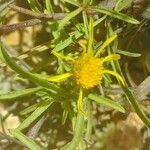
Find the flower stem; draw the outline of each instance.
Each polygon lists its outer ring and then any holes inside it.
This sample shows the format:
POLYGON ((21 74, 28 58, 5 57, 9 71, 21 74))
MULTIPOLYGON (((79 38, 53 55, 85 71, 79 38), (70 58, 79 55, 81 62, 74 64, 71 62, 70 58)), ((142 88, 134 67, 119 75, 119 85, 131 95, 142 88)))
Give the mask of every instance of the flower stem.
POLYGON ((87 130, 85 135, 85 139, 88 141, 89 141, 91 136, 92 130, 92 112, 91 108, 92 110, 91 106, 91 102, 89 100, 87 103, 88 108, 88 112, 87 115, 88 113, 87 117, 87 121, 88 119, 87 124, 87 130))
POLYGON ((80 140, 81 142, 83 132, 84 122, 84 117, 79 111, 78 113, 75 126, 74 132, 73 136, 74 134, 74 136, 71 142, 64 146, 61 150, 76 150, 77 146, 78 147, 80 140))
POLYGON ((140 106, 139 105, 130 91, 128 87, 124 86, 126 87, 122 86, 122 88, 124 91, 127 98, 131 104, 137 114, 147 127, 150 128, 150 120, 140 108, 140 106))

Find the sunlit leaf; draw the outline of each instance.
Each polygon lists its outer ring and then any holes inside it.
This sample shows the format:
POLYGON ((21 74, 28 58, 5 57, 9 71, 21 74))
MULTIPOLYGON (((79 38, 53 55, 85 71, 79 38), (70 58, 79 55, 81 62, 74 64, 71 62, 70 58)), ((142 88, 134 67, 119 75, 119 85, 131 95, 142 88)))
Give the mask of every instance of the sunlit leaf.
POLYGON ((42 148, 31 139, 24 135, 24 134, 17 130, 10 130, 10 133, 21 142, 25 145, 31 150, 41 150, 42 148))
POLYGON ((88 98, 95 101, 100 104, 111 107, 112 108, 116 110, 124 113, 125 111, 123 107, 118 103, 105 97, 95 94, 90 94, 89 93, 88 98))
POLYGON ((32 123, 43 113, 50 107, 53 102, 50 98, 49 100, 46 100, 41 103, 30 116, 23 121, 19 126, 18 128, 17 126, 17 130, 22 130, 26 128, 30 125, 32 124, 30 123, 32 123))
POLYGON ((73 40, 76 40, 82 36, 82 35, 83 34, 78 31, 77 31, 72 34, 74 35, 72 35, 62 42, 57 44, 53 50, 51 51, 57 51, 58 52, 62 50, 68 46, 72 43, 75 41, 73 40))
POLYGON ((3 43, 1 43, 1 52, 0 52, 7 64, 15 71, 17 71, 15 72, 21 75, 21 76, 30 80, 36 84, 48 89, 50 91, 54 93, 61 92, 59 93, 64 93, 61 95, 65 95, 66 92, 65 91, 61 89, 57 86, 49 82, 46 79, 39 77, 40 75, 39 76, 35 74, 29 72, 23 69, 9 56, 5 50, 6 49, 8 48, 4 47, 3 43))
POLYGON ((131 5, 133 1, 134 0, 118 0, 115 7, 115 11, 120 11, 124 9, 130 7, 128 6, 132 6, 131 5))
POLYGON ((53 11, 52 4, 50 0, 45 0, 46 10, 47 13, 52 13, 53 11))
POLYGON ((30 6, 33 11, 40 12, 41 8, 40 3, 36 0, 27 0, 30 6))
MULTIPOLYGON (((15 100, 13 99, 19 98, 33 94, 38 91, 42 89, 42 87, 38 87, 36 88, 32 88, 26 89, 15 91, 10 92, 2 94, 0 94, 0 101, 9 101, 7 100, 11 101, 9 100, 15 100)), ((20 98, 19 100, 21 100, 20 98)))
POLYGON ((70 20, 80 13, 83 9, 81 6, 80 8, 79 8, 74 11, 73 11, 70 13, 64 18, 59 22, 59 30, 61 30, 68 22, 70 20))
POLYGON ((37 104, 34 104, 26 108, 20 112, 20 115, 25 115, 34 111, 39 105, 39 103, 35 103, 37 104))
POLYGON ((127 56, 132 57, 140 57, 142 55, 139 53, 133 53, 126 51, 121 50, 117 50, 117 53, 127 56))
POLYGON ((98 7, 90 6, 89 9, 92 10, 93 10, 100 13, 105 14, 114 18, 116 18, 124 21, 132 24, 138 24, 141 23, 137 20, 131 17, 129 17, 129 16, 119 12, 104 8, 100 7, 98 7))

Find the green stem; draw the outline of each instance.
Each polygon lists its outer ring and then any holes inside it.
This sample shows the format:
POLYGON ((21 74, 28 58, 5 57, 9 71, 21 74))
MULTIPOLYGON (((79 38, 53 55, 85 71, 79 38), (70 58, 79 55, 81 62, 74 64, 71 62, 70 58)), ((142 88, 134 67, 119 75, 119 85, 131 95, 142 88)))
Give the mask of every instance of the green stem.
MULTIPOLYGON (((127 98, 131 105, 134 109, 137 114, 147 127, 150 128, 150 119, 148 118, 140 107, 138 103, 134 97, 134 96, 129 89, 127 85, 127 83, 125 86, 121 84, 123 90, 127 98)), ((118 61, 114 62, 112 62, 112 66, 115 71, 117 72, 124 78, 123 74, 122 72, 118 61)), ((112 34, 113 34, 113 31, 110 23, 108 23, 109 33, 112 34)), ((112 48, 113 52, 114 53, 116 49, 115 44, 114 44, 112 48)), ((108 50, 108 53, 111 53, 110 47, 108 50)))
MULTIPOLYGON (((131 105, 134 109, 137 114, 147 127, 150 128, 150 119, 148 118, 140 107, 138 103, 129 89, 126 83, 126 86, 124 86, 121 84, 123 90, 127 98, 131 105)), ((124 78, 124 77, 121 70, 120 66, 118 62, 117 63, 116 61, 115 66, 120 74, 121 74, 123 78, 124 78)))
MULTIPOLYGON (((124 86, 121 84, 123 90, 127 98, 131 105, 134 109, 137 114, 147 127, 150 128, 150 119, 148 118, 140 107, 134 96, 129 89, 129 88, 126 83, 126 86, 124 86)), ((119 72, 123 77, 124 79, 124 77, 121 70, 120 66, 118 62, 116 62, 115 65, 117 69, 119 72)))
POLYGON ((127 98, 131 104, 137 114, 147 127, 150 128, 150 120, 141 109, 139 105, 132 94, 127 86, 126 87, 122 86, 122 90, 123 89, 125 93, 127 98))
POLYGON ((74 136, 71 142, 64 146, 61 150, 76 150, 77 146, 78 147, 80 140, 81 142, 83 132, 84 122, 84 118, 82 114, 81 115, 79 111, 78 113, 75 126, 74 132, 73 136, 74 134, 74 136))
MULTIPOLYGON (((129 86, 128 88, 127 83, 125 86, 121 84, 123 90, 127 98, 131 105, 134 109, 137 114, 147 127, 150 128, 150 119, 148 118, 140 107, 138 103, 129 89, 129 86)), ((120 66, 118 62, 117 62, 114 64, 118 71, 121 76, 122 74, 123 79, 124 77, 121 70, 120 66)))
POLYGON ((91 103, 89 100, 87 106, 88 104, 88 112, 87 121, 88 119, 87 126, 87 131, 85 137, 86 140, 89 141, 91 136, 92 130, 92 114, 91 107, 91 103))

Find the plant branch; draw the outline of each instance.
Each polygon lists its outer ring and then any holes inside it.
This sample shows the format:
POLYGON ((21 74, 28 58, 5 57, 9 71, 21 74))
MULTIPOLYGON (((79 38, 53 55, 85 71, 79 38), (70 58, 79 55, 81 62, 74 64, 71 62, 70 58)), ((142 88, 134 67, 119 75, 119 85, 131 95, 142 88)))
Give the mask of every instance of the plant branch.
POLYGON ((62 148, 61 150, 76 150, 76 149, 78 146, 82 138, 84 123, 84 118, 82 114, 81 115, 79 111, 78 113, 75 126, 74 132, 73 136, 74 134, 73 140, 62 148))

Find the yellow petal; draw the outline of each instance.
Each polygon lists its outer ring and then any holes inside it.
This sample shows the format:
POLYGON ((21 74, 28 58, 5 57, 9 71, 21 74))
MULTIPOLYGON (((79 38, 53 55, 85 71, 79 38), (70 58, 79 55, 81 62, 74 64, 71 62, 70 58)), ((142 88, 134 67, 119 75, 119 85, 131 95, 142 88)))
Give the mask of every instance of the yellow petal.
POLYGON ((63 74, 50 77, 47 79, 48 81, 59 82, 59 81, 67 78, 73 75, 70 73, 65 73, 63 74))
POLYGON ((81 88, 80 87, 79 96, 77 103, 78 110, 81 114, 86 115, 86 114, 83 109, 83 89, 81 88))
POLYGON ((103 58, 102 62, 111 61, 112 60, 116 60, 120 59, 120 55, 118 54, 113 54, 109 55, 103 58))
POLYGON ((124 86, 125 84, 123 77, 122 77, 117 73, 113 71, 108 70, 104 70, 103 73, 110 74, 114 76, 120 81, 121 81, 124 86))
POLYGON ((95 57, 98 57, 99 54, 102 53, 103 50, 112 42, 117 38, 117 34, 114 34, 114 35, 108 38, 100 47, 97 51, 95 55, 95 57))
POLYGON ((62 59, 74 61, 75 60, 71 57, 67 56, 65 56, 55 51, 50 52, 58 58, 61 58, 62 59))
POLYGON ((81 40, 78 42, 79 44, 83 49, 83 53, 86 53, 86 45, 85 45, 83 40, 81 40))
POLYGON ((89 27, 89 36, 88 47, 88 51, 87 49, 88 53, 92 53, 90 54, 94 53, 92 51, 93 46, 92 48, 93 40, 93 31, 94 33, 93 29, 94 31, 93 19, 94 18, 90 17, 89 25, 88 29, 89 27))

